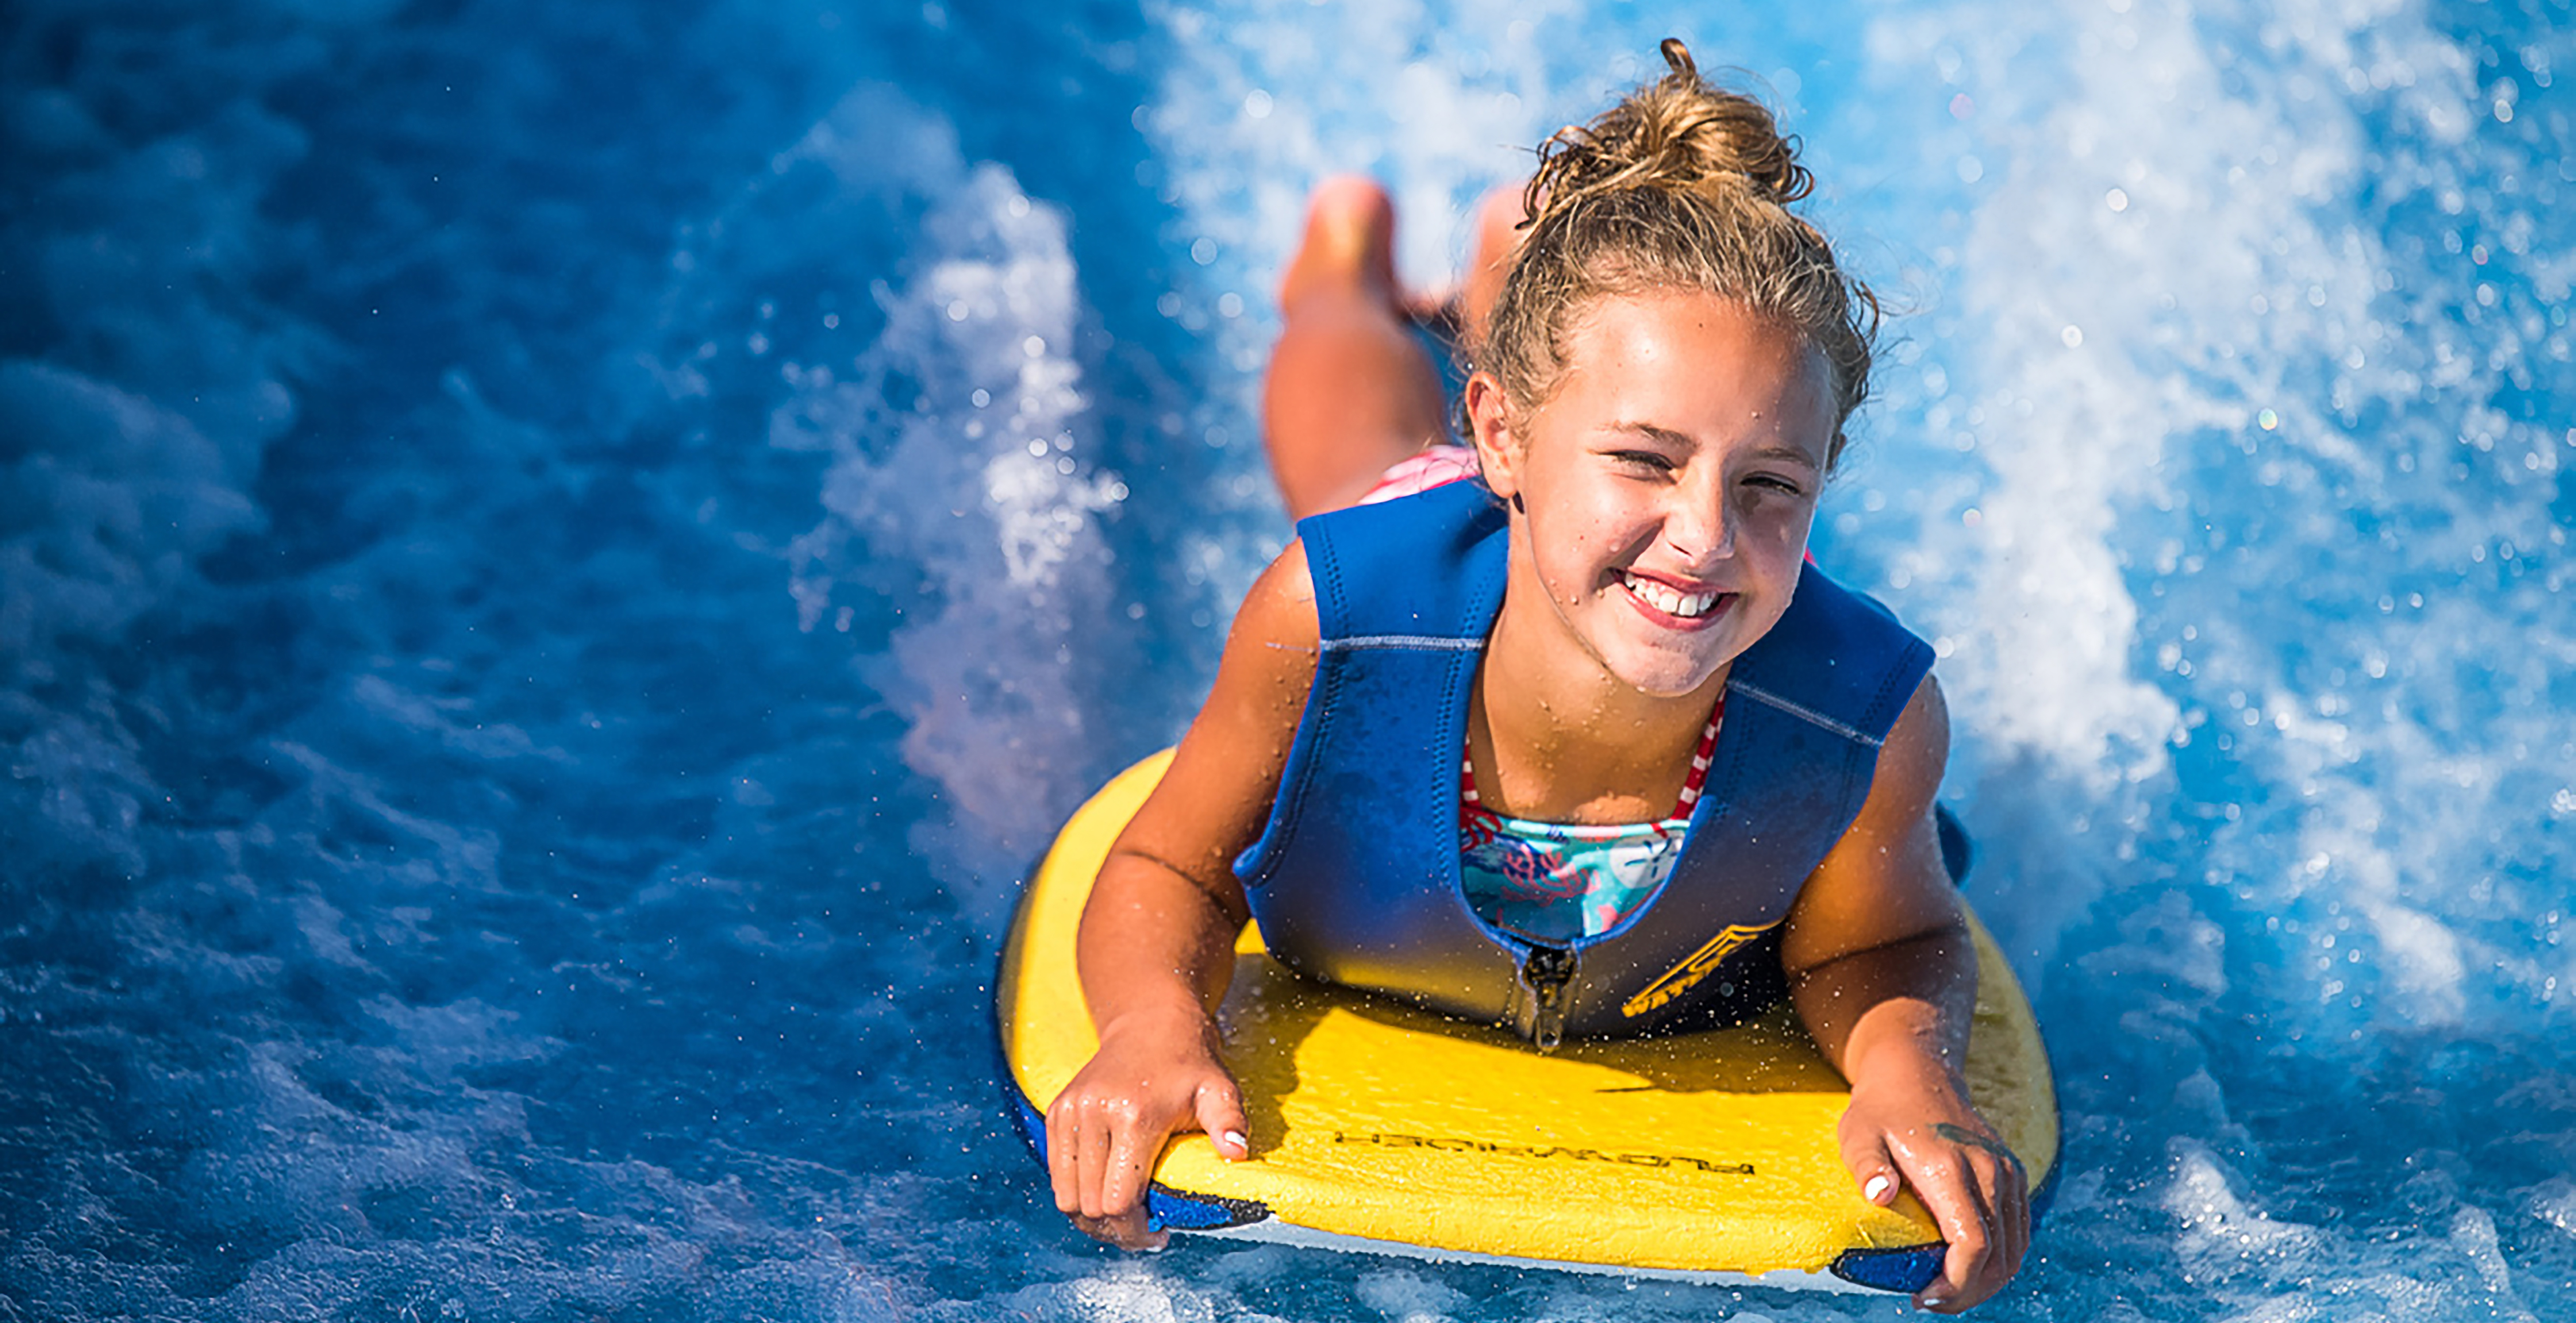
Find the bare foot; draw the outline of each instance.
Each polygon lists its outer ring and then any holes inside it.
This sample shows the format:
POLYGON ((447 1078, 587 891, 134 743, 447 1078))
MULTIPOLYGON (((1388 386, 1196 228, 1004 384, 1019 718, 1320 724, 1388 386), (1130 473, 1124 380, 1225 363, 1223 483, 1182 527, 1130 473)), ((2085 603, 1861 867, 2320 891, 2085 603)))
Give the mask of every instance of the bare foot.
POLYGON ((1344 176, 1324 181, 1312 194, 1305 231, 1280 283, 1281 330, 1264 379, 1264 436, 1283 500, 1293 518, 1340 507, 1358 500, 1387 468, 1445 435, 1439 375, 1413 332, 1393 262, 1394 212, 1384 188, 1366 177, 1344 176))
POLYGON ((1360 298, 1381 304, 1400 317, 1404 311, 1393 260, 1395 214, 1385 188, 1366 176, 1346 175, 1327 179, 1311 193, 1306 226, 1298 249, 1280 280, 1279 301, 1283 316, 1293 316, 1299 304, 1315 298, 1360 298))

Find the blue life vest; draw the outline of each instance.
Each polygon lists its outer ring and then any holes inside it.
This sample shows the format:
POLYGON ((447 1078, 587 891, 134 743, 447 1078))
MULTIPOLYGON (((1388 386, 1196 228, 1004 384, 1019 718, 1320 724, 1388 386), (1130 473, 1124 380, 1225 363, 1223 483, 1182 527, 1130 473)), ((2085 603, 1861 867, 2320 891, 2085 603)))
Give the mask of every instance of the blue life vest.
POLYGON ((1314 680, 1264 834, 1234 865, 1271 954, 1302 974, 1393 996, 1460 1018, 1510 1026, 1546 1048, 1562 1035, 1620 1036, 1738 1021, 1782 995, 1776 930, 1807 877, 1852 823, 1867 796, 1881 743, 1931 667, 1932 650, 1875 602, 1806 567, 1783 619, 1732 664, 1723 729, 1675 871, 1657 898, 1621 925, 1563 948, 1540 945, 1486 923, 1465 902, 1459 877, 1459 767, 1472 680, 1504 595, 1507 515, 1482 483, 1462 480, 1412 497, 1310 517, 1298 524, 1315 589, 1322 644, 1314 680))

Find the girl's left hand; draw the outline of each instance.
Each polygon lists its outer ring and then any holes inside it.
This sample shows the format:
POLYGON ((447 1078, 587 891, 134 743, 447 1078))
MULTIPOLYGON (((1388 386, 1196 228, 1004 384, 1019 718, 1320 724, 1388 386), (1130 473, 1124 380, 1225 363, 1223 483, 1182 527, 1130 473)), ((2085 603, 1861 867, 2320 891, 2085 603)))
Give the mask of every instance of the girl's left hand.
POLYGON ((1902 1190, 1910 1189, 1933 1217, 1948 1246, 1941 1275, 1914 1297, 1918 1307, 1945 1312, 1961 1312, 1993 1295, 2016 1274, 2030 1242, 2029 1191, 2023 1164, 1969 1105, 1956 1077, 1928 1061, 1919 1071, 1871 1072, 1857 1085, 1838 1129, 1842 1156, 1866 1198, 1882 1207, 1892 1205, 1902 1190))

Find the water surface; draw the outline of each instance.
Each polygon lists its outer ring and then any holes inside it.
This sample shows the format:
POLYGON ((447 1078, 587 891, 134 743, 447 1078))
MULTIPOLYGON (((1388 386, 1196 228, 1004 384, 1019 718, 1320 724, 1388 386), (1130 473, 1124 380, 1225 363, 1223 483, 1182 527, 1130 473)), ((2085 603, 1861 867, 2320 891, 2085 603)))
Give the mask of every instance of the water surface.
POLYGON ((2033 1263, 1988 1318, 2576 1319, 2576 963, 2561 942, 2576 863, 2576 380, 2565 308, 2576 269, 2565 3, 1867 2, 1680 8, 1435 1, 864 5, 714 0, 648 6, 23 0, 0 18, 0 924, 0 1306, 24 1319, 1500 1319, 1893 1317, 1902 1305, 1203 1244, 1130 1259, 1066 1231, 994 1102, 985 982, 1015 878, 1071 804, 1187 720, 1237 595, 1284 536, 1252 412, 1276 269, 1314 179, 1365 168, 1397 190, 1410 275, 1444 278, 1464 208, 1554 125, 1589 114, 1674 32, 1778 100, 1824 182, 1815 210, 1904 313, 1819 532, 1819 556, 1937 639, 1959 736, 1949 791, 1986 848, 1971 894, 2011 950, 2052 1036, 2068 1118, 2065 1186, 2033 1263))

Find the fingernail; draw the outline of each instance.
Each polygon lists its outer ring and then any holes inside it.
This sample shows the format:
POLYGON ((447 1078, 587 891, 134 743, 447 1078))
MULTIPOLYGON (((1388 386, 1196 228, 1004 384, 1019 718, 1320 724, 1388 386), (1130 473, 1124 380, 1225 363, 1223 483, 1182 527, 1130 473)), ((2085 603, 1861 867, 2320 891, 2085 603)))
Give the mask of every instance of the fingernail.
POLYGON ((1880 1201, 1892 1187, 1892 1182, 1888 1176, 1881 1174, 1872 1177, 1865 1186, 1865 1198, 1874 1203, 1880 1201))
POLYGON ((1236 1151, 1248 1151, 1248 1142, 1243 1132, 1230 1130, 1223 1133, 1221 1137, 1225 1144, 1236 1151))
POLYGON ((1925 1296, 1922 1300, 1922 1306, 1927 1309, 1938 1309, 1944 1307, 1948 1302, 1946 1298, 1941 1296, 1925 1296))

